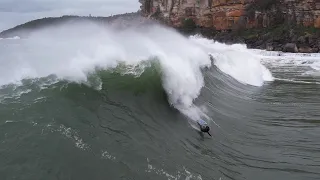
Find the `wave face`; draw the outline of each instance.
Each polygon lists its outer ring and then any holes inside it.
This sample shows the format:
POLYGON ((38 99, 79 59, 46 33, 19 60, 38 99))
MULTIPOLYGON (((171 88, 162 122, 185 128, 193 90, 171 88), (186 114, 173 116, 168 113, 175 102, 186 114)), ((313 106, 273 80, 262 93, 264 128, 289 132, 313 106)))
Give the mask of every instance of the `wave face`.
MULTIPOLYGON (((83 82, 87 81, 88 73, 94 72, 98 68, 107 69, 116 67, 121 63, 127 66, 137 66, 142 62, 157 59, 161 67, 163 87, 167 92, 170 104, 184 112, 191 112, 190 108, 193 108, 193 102, 199 95, 201 90, 204 85, 203 76, 201 70, 206 67, 211 67, 209 52, 216 60, 215 64, 224 72, 244 83, 257 86, 261 86, 264 81, 273 79, 269 71, 242 46, 229 47, 225 45, 210 43, 205 39, 194 38, 188 39, 171 30, 157 25, 151 27, 139 28, 133 28, 122 31, 110 28, 104 28, 94 25, 87 25, 84 29, 82 24, 75 24, 67 26, 63 26, 59 28, 42 30, 35 33, 29 38, 23 40, 15 46, 4 47, 4 51, 8 51, 2 59, 10 59, 10 63, 6 63, 0 70, 0 85, 11 83, 27 78, 45 77, 54 74, 59 78, 77 82, 83 82), (199 43, 205 44, 205 46, 199 46, 199 43)), ((200 119, 199 112, 195 112, 195 114, 189 114, 192 119, 200 119)))
POLYGON ((39 30, 26 39, 0 40, 0 113, 0 152, 6 156, 0 157, 0 175, 5 174, 4 179, 82 179, 225 179, 317 179, 319 175, 319 121, 320 95, 318 90, 320 81, 315 66, 318 62, 315 57, 295 56, 296 61, 291 61, 288 53, 281 58, 267 51, 249 50, 243 45, 226 45, 198 36, 184 37, 173 30, 157 25, 141 27, 132 27, 121 31, 111 27, 102 27, 87 23, 80 23, 39 30), (211 128, 212 138, 199 134, 194 122, 200 118, 206 120, 211 128))

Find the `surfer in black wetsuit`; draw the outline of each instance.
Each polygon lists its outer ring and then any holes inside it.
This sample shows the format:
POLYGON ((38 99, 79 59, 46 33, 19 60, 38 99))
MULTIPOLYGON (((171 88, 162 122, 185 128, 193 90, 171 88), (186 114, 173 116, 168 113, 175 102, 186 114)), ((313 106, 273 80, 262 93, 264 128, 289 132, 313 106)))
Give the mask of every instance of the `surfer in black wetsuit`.
POLYGON ((211 136, 210 132, 209 134, 210 129, 206 122, 203 120, 198 120, 197 122, 200 127, 200 130, 203 132, 207 133, 211 136))

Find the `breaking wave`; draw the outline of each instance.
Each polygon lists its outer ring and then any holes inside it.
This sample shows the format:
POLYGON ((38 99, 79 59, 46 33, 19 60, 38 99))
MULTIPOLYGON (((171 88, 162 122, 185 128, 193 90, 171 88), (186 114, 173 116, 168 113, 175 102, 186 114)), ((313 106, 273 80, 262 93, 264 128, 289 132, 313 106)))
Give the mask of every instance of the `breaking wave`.
MULTIPOLYGON (((156 64, 163 88, 168 96, 169 103, 193 120, 199 119, 204 113, 192 103, 199 95, 204 84, 203 70, 210 68, 212 63, 222 71, 242 83, 254 86, 262 86, 265 81, 272 81, 273 77, 268 69, 260 63, 260 60, 243 45, 225 45, 197 36, 186 38, 173 30, 157 25, 140 28, 130 28, 121 31, 111 28, 88 24, 74 24, 40 30, 32 34, 29 38, 18 40, 14 45, 4 46, 1 61, 4 65, 0 66, 0 84, 5 85, 11 83, 17 83, 24 79, 31 79, 55 75, 58 79, 81 83, 90 84, 91 75, 100 70, 117 69, 122 68, 121 74, 130 74, 138 78, 151 63, 156 64)), ((99 77, 95 80, 98 90, 102 82, 99 77)))

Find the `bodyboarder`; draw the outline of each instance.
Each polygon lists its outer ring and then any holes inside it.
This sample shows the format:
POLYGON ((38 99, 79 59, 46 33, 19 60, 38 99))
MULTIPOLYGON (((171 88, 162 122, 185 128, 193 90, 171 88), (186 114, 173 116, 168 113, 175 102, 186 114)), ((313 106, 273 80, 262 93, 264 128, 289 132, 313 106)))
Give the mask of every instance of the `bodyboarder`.
POLYGON ((197 121, 198 124, 200 128, 201 132, 203 132, 207 133, 211 136, 210 132, 209 134, 210 129, 206 122, 203 120, 201 119, 197 121))

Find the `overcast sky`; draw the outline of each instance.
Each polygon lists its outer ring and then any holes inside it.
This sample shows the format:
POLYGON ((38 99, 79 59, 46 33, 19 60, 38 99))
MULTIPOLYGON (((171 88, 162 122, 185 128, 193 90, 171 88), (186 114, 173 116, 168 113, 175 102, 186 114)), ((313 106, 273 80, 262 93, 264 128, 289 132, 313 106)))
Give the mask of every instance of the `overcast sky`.
POLYGON ((138 0, 0 0, 0 31, 7 29, 26 22, 32 20, 40 18, 47 17, 67 15, 87 15, 91 14, 93 16, 108 16, 112 14, 118 14, 128 12, 136 12, 139 8, 140 4, 139 4, 138 0))

